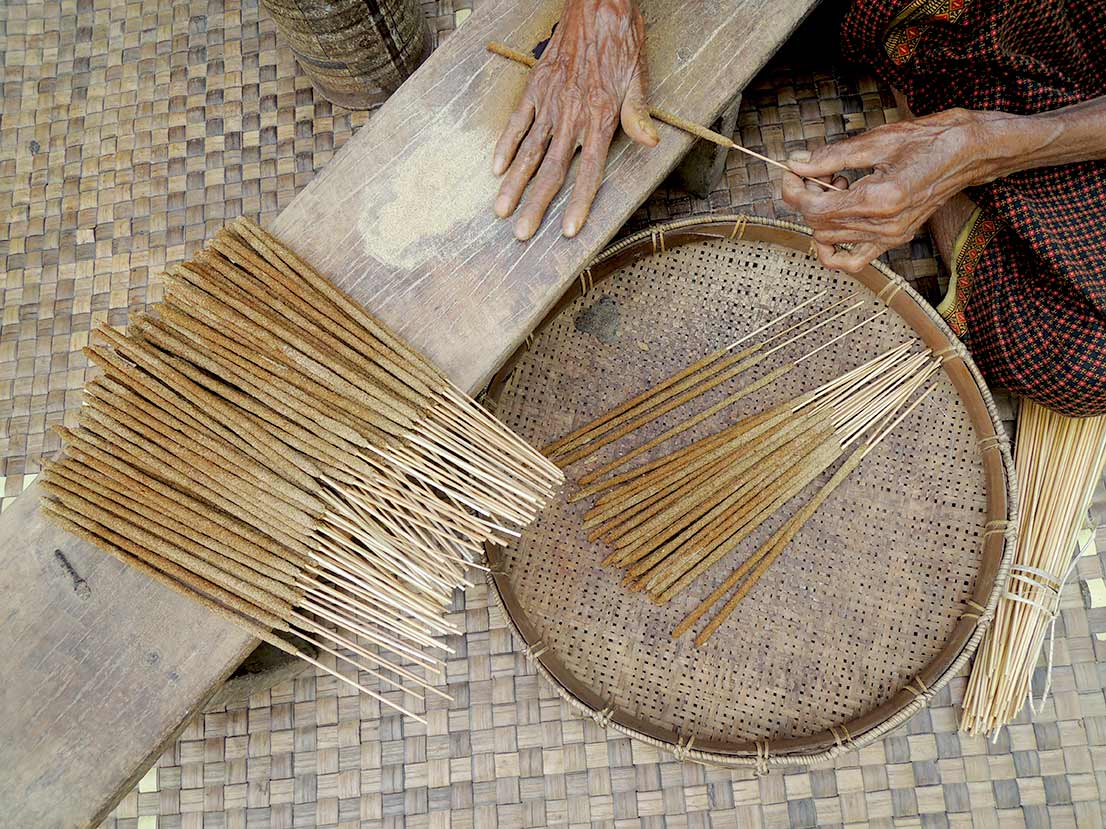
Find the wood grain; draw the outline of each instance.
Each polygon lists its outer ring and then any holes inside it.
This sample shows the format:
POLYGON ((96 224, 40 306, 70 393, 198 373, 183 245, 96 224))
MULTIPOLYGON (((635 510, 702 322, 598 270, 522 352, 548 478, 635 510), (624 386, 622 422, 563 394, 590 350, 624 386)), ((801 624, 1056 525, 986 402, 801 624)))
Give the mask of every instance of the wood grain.
POLYGON ((0 688, 0 800, 12 825, 43 827, 96 826, 189 717, 255 646, 240 630, 55 526, 39 508, 40 488, 36 482, 0 516, 0 644, 6 665, 0 688))
MULTIPOLYGON (((453 34, 281 214, 272 227, 339 285, 364 302, 447 371, 464 388, 481 386, 560 296, 566 286, 685 154, 694 139, 662 123, 660 146, 645 150, 620 136, 613 145, 593 215, 575 240, 564 240, 559 229, 569 191, 555 198, 543 225, 527 244, 515 240, 509 223, 496 219, 490 208, 499 183, 489 168, 497 134, 524 88, 527 70, 485 51, 486 42, 497 39, 523 51, 547 36, 560 8, 557 2, 503 2, 481 9, 453 34)), ((755 0, 676 2, 642 0, 650 63, 651 103, 701 123, 710 123, 783 41, 814 3, 755 0)))
MULTIPOLYGON (((559 229, 567 194, 557 197, 542 228, 527 244, 515 241, 509 224, 495 218, 490 207, 498 183, 489 170, 497 132, 524 86, 526 69, 508 64, 483 50, 492 38, 526 49, 548 35, 560 3, 504 1, 481 6, 425 63, 275 221, 273 229, 358 300, 368 305, 466 388, 479 388, 556 301, 577 273, 679 161, 692 139, 662 125, 661 146, 646 151, 620 138, 614 146, 593 216, 576 240, 564 240, 559 229)), ((253 639, 49 524, 38 508, 39 491, 34 485, 0 516, 0 650, 6 658, 0 703, 0 802, 15 826, 95 826, 254 645, 253 639), (84 587, 54 554, 59 549, 84 587)), ((643 1, 652 73, 652 103, 708 123, 751 78, 813 6, 815 0, 643 1)))

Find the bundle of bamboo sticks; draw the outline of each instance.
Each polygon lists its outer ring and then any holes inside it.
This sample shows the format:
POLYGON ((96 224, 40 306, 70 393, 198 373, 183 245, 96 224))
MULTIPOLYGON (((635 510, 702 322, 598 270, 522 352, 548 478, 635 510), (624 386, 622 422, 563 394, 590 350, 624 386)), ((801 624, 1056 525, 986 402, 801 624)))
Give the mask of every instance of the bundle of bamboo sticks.
POLYGON ((460 631, 445 618, 455 588, 467 586, 466 570, 481 565, 484 543, 505 544, 535 517, 563 480, 561 471, 500 424, 426 360, 275 238, 243 218, 219 232, 205 250, 167 275, 166 301, 132 322, 126 336, 104 327, 98 332, 110 345, 85 351, 104 372, 87 386, 78 430, 60 429, 66 454, 45 471, 46 511, 64 527, 288 653, 298 656, 396 710, 420 720, 415 712, 304 652, 302 641, 418 701, 428 693, 448 698, 432 681, 445 665, 437 652, 452 652, 438 637, 460 631))
MULTIPOLYGON (((814 390, 750 416, 668 454, 602 480, 597 479, 711 417, 747 395, 772 383, 818 353, 884 314, 882 310, 793 361, 786 362, 712 406, 581 477, 574 499, 599 496, 583 519, 591 541, 602 541, 613 550, 602 563, 625 569, 624 585, 662 604, 679 595, 831 467, 846 458, 829 482, 674 631, 674 638, 684 634, 729 591, 740 584, 732 598, 695 639, 696 645, 707 641, 824 500, 925 396, 911 399, 941 365, 927 350, 915 352, 907 342, 814 390), (850 453, 850 447, 868 433, 871 437, 850 453)), ((744 340, 713 353, 542 450, 565 468, 759 363, 775 353, 861 306, 854 294, 735 354, 732 350, 744 340)), ((749 334, 746 340, 771 328, 813 301, 817 295, 749 334)))
MULTIPOLYGON (((1077 538, 1086 521, 1089 502, 1106 460, 1106 416, 1075 419, 1056 413, 1028 400, 1020 401, 1015 457, 1020 489, 1020 523, 1008 584, 976 656, 964 697, 961 729, 973 734, 998 734, 1000 728, 1013 720, 1028 701, 1032 707, 1031 680, 1046 639, 1055 624, 1061 592, 1075 563, 1077 538)), ((1046 674, 1052 672, 1050 654, 1046 674)), ((1047 677, 1042 702, 1048 691, 1047 677)))

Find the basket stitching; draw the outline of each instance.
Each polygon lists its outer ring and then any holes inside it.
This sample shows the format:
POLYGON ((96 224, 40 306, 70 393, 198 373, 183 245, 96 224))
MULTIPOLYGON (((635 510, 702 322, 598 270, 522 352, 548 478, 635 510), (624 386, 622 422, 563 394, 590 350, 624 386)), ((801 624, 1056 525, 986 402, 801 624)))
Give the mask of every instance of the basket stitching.
MULTIPOLYGON (((934 694, 959 673, 978 647, 1005 590, 1014 553, 1020 504, 1015 470, 1009 443, 1001 434, 1001 421, 984 379, 973 361, 964 359, 964 363, 979 390, 989 417, 999 432, 997 445, 1004 471, 1009 526, 1004 533, 1004 549, 987 603, 970 637, 944 672, 934 680, 930 689, 934 694)), ((925 700, 917 696, 914 700, 887 719, 852 740, 852 746, 858 749, 871 743, 898 727, 925 706, 925 700)), ((770 761, 773 766, 804 767, 830 761, 845 752, 844 746, 835 746, 823 751, 804 751, 772 756, 770 761)), ((945 322, 908 283, 877 259, 871 265, 901 286, 953 344, 958 341, 945 322)), ((656 253, 656 229, 645 229, 609 246, 592 260, 589 270, 649 237, 656 253)), ((761 767, 757 756, 718 753, 695 750, 696 758, 708 764, 723 767, 761 767)), ((534 661, 535 669, 573 708, 593 718, 596 711, 581 701, 548 672, 540 661, 534 661)), ((708 224, 736 222, 744 218, 740 213, 679 220, 662 226, 669 232, 708 224)), ((671 750, 672 742, 659 740, 613 721, 607 726, 646 744, 671 750)), ((490 573, 487 577, 494 601, 514 634, 525 643, 525 639, 508 612, 490 573)), ((811 229, 797 223, 754 217, 751 223, 811 235, 811 229)), ((808 255, 813 255, 815 249, 813 237, 808 255)), ((716 234, 703 234, 707 238, 717 238, 716 234)), ((969 606, 979 607, 978 603, 968 601, 969 606)))

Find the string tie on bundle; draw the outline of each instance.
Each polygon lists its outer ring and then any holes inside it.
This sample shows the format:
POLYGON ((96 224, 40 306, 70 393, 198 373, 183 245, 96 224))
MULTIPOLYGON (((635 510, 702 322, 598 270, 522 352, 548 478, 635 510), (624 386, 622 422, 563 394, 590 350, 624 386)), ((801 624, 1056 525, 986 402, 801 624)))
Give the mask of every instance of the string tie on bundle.
POLYGON ((1009 578, 1005 598, 1033 607, 1050 618, 1056 614, 1062 583, 1058 584, 1046 571, 1028 565, 1012 564, 1009 571, 1009 578), (1043 603, 1034 597, 1015 592, 1016 583, 1027 585, 1030 591, 1043 591, 1047 603, 1043 603))
POLYGON ((766 776, 770 772, 769 763, 769 750, 767 741, 756 740, 755 744, 757 753, 755 770, 754 774, 758 777, 766 776))
POLYGON ((1046 635, 1049 643, 1046 661, 1045 684, 1039 701, 1034 700, 1032 688, 1028 690, 1027 701, 1033 715, 1037 716, 1043 711, 1051 686, 1054 660, 1055 627, 1058 616, 1062 591, 1075 567, 1078 560, 1078 555, 1072 561, 1060 582, 1056 583, 1050 574, 1038 568, 1017 564, 1011 566, 1007 590, 1004 594, 1005 598, 1024 604, 1045 615, 1048 620, 1046 635), (1015 582, 1027 585, 1030 591, 1039 590, 1045 592, 1044 602, 1014 592, 1015 582))
POLYGON ((687 760, 693 745, 695 738, 692 734, 685 743, 679 736, 676 745, 672 750, 672 754, 677 761, 682 763, 687 760))
POLYGON ((600 711, 593 712, 592 718, 597 726, 604 729, 608 728, 611 723, 614 710, 613 704, 607 706, 600 711))
POLYGON ((1084 529, 1090 532, 1087 543, 1081 543, 1077 540, 1076 560, 1081 557, 1087 554, 1089 544, 1093 544, 1099 525, 1093 521, 1089 521, 1085 524, 1084 529))

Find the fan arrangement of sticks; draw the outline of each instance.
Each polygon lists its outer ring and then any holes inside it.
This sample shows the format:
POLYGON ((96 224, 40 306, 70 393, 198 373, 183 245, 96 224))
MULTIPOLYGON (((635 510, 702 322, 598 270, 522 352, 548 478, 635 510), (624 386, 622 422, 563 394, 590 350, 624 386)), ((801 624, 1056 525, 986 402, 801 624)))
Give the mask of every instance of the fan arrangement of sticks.
MULTIPOLYGON (((734 593, 693 639, 697 646, 709 640, 814 513, 861 462, 934 388, 916 394, 941 365, 941 359, 906 342, 809 392, 751 416, 656 459, 601 480, 636 457, 659 446, 795 369, 799 364, 887 313, 884 309, 796 359, 775 368, 733 394, 580 478, 581 487, 570 500, 599 496, 584 520, 591 541, 601 540, 613 550, 602 563, 625 569, 624 586, 633 591, 643 591, 656 603, 668 602, 688 587, 840 460, 830 479, 673 630, 674 639, 685 634, 730 591, 734 593)), ((543 449, 545 454, 564 469, 758 364, 776 352, 812 334, 862 305, 855 293, 735 353, 736 347, 781 323, 822 296, 821 292, 727 347, 705 357, 543 449)))
POLYGON ((166 300, 132 322, 126 336, 105 327, 98 331, 110 346, 85 349, 104 373, 88 385, 78 430, 60 429, 66 453, 43 474, 47 511, 60 525, 290 654, 294 654, 396 710, 421 721, 414 705, 402 705, 304 652, 302 641, 420 702, 427 692, 448 698, 432 681, 444 664, 431 650, 451 651, 439 637, 460 631, 445 618, 454 589, 467 586, 466 570, 481 565, 484 543, 504 544, 532 520, 564 480, 561 471, 493 418, 419 354, 277 240, 251 222, 240 219, 218 233, 205 250, 167 275, 166 300))

